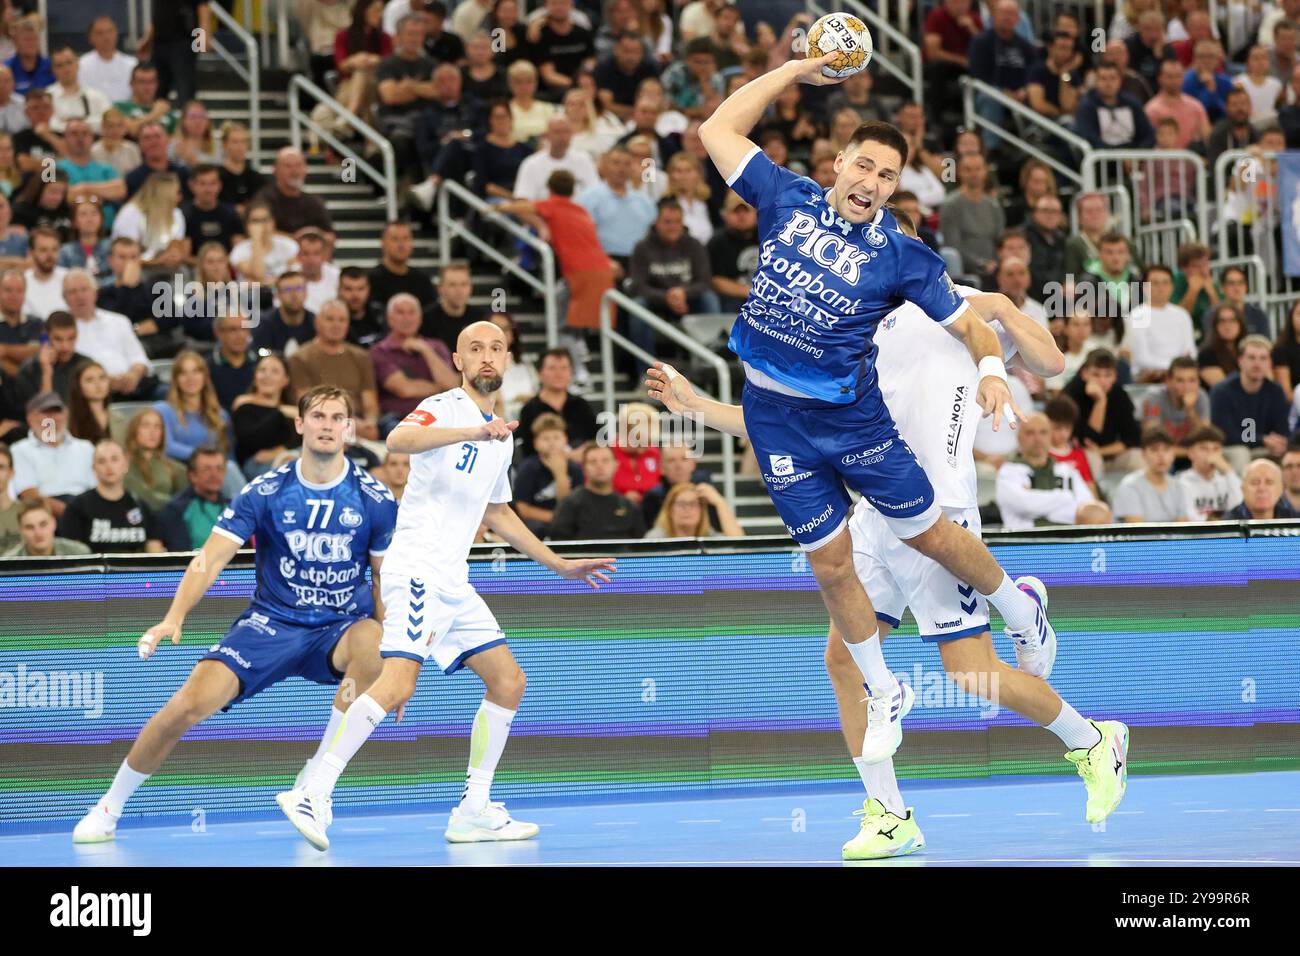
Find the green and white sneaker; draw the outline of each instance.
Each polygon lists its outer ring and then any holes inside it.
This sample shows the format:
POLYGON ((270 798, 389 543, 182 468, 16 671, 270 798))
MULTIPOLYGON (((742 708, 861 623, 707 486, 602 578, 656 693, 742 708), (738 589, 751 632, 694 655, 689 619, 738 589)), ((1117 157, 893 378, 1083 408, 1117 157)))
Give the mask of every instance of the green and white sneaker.
POLYGON ((1129 728, 1120 721, 1089 721, 1101 735, 1101 740, 1091 748, 1069 751, 1064 758, 1075 764, 1087 788, 1086 821, 1093 824, 1102 822, 1117 808, 1125 793, 1127 781, 1127 760, 1129 741, 1129 728))
POLYGON ((444 835, 447 841, 453 843, 494 842, 517 841, 531 839, 539 833, 539 825, 514 820, 501 802, 489 802, 480 813, 473 815, 462 812, 459 806, 453 809, 444 835))
POLYGON ((904 818, 887 810, 879 800, 873 798, 865 801, 862 810, 855 811, 855 815, 863 816, 859 834, 842 846, 842 858, 847 861, 878 859, 906 855, 923 849, 925 845, 924 837, 916 822, 913 810, 909 807, 904 818))

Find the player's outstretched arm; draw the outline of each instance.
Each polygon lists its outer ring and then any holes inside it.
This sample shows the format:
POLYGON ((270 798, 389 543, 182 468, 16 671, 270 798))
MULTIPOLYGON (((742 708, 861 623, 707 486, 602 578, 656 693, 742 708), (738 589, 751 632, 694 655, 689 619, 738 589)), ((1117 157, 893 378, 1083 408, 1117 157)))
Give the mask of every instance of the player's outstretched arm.
POLYGON ((163 621, 146 631, 137 644, 141 659, 148 659, 164 638, 170 638, 172 644, 179 644, 185 618, 237 552, 241 544, 224 535, 214 531, 187 567, 163 621))
POLYGON ((789 85, 795 82, 823 85, 839 83, 843 79, 823 76, 821 69, 833 59, 834 53, 821 58, 792 60, 746 84, 728 97, 700 127, 699 134, 713 162, 724 179, 729 179, 756 144, 747 137, 766 111, 789 85))
POLYGON ((987 322, 997 319, 1014 341, 1023 364, 1030 372, 1045 378, 1060 374, 1064 368, 1064 357, 1049 331, 1021 310, 1003 293, 984 293, 967 299, 987 322))
POLYGON ((584 579, 593 589, 599 589, 601 583, 609 583, 609 575, 616 571, 616 561, 611 558, 572 560, 559 556, 535 535, 507 503, 488 504, 484 516, 484 521, 493 532, 521 553, 566 579, 584 579))
POLYGON ((980 377, 977 390, 977 401, 985 416, 993 415, 992 429, 997 431, 1004 415, 1013 429, 1017 421, 1026 415, 1017 407, 1008 385, 1001 344, 995 331, 982 319, 974 308, 966 308, 945 329, 965 343, 978 367, 980 377))
POLYGON ((424 423, 435 419, 427 412, 418 410, 410 414, 387 436, 386 445, 389 451, 414 454, 458 443, 496 440, 501 441, 510 440, 519 423, 514 421, 508 423, 497 418, 478 426, 456 428, 438 427, 424 423))
POLYGON ((647 370, 646 391, 650 397, 663 403, 670 412, 697 416, 706 426, 737 437, 748 438, 741 407, 737 405, 727 405, 700 395, 695 391, 687 378, 666 363, 655 362, 654 367, 647 370))

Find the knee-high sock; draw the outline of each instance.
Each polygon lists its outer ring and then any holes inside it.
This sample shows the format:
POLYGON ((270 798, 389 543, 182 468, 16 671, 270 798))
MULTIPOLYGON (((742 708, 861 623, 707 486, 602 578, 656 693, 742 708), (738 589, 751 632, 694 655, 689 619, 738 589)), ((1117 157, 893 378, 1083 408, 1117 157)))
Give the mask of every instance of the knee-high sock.
POLYGON ((311 763, 317 763, 328 751, 330 746, 334 739, 345 716, 345 712, 332 705, 330 718, 317 750, 311 759, 311 763))
POLYGON ((344 715, 336 734, 307 781, 306 790, 315 793, 331 793, 344 768, 386 716, 386 711, 372 698, 364 694, 354 701, 344 715))
POLYGON ((987 600, 999 611, 1007 628, 1013 631, 1023 631, 1033 626, 1037 602, 1015 586, 1009 577, 1004 573, 1001 583, 993 593, 986 595, 987 600))
POLYGON ((488 801, 491 785, 495 770, 505 747, 511 724, 516 712, 496 705, 484 699, 474 718, 466 783, 459 806, 464 813, 473 814, 481 813, 488 801))
POLYGON ((894 685, 895 679, 884 661, 878 631, 876 631, 866 640, 859 643, 844 641, 845 645, 861 672, 868 687, 875 693, 894 685))
POLYGON ((906 808, 897 783, 892 758, 873 764, 867 764, 859 757, 853 759, 869 797, 879 800, 887 810, 900 817, 906 816, 906 808))
POLYGON ((125 803, 141 784, 149 778, 150 774, 139 773, 130 768, 125 758, 117 771, 110 789, 101 800, 101 805, 110 813, 115 816, 121 816, 125 803))

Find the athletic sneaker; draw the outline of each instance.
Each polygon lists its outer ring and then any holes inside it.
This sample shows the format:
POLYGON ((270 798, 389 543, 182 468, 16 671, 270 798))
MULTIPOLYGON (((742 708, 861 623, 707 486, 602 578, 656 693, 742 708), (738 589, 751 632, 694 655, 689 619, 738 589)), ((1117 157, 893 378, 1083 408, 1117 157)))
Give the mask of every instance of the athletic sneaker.
POLYGON ((78 822, 73 833, 73 842, 77 844, 90 844, 107 842, 115 840, 116 825, 120 817, 111 813, 101 804, 97 804, 78 822))
POLYGON ((915 701, 915 693, 909 684, 896 681, 894 687, 876 695, 864 684, 868 694, 868 721, 861 757, 868 764, 878 763, 892 757, 900 745, 902 737, 901 719, 909 713, 915 701))
POLYGON ((473 815, 462 813, 459 805, 452 810, 445 836, 447 842, 460 843, 525 840, 536 836, 539 831, 538 825, 513 820, 502 802, 489 802, 479 814, 473 815))
POLYGON ((1086 821, 1092 824, 1101 823, 1117 808, 1126 792, 1129 727, 1118 721, 1090 721, 1101 735, 1101 740, 1090 749, 1073 750, 1065 754, 1065 758, 1075 764, 1087 788, 1086 821))
POLYGON ((1023 576, 1016 579, 1014 585, 1036 601, 1035 624, 1028 629, 1019 632, 1006 629, 1005 633, 1013 640, 1019 669, 1032 676, 1047 679, 1053 668, 1057 650, 1057 640, 1054 630, 1045 613, 1048 604, 1047 589, 1041 580, 1032 576, 1023 576))
POLYGON ((285 815, 303 837, 316 849, 323 851, 329 848, 329 841, 326 832, 332 821, 332 798, 324 794, 314 794, 302 789, 295 789, 277 794, 276 801, 285 815))
POLYGON ((906 855, 923 849, 925 845, 924 837, 917 824, 912 809, 908 808, 905 816, 901 817, 887 810, 878 799, 867 799, 862 808, 854 813, 863 817, 859 833, 842 847, 843 860, 864 860, 885 858, 906 855))

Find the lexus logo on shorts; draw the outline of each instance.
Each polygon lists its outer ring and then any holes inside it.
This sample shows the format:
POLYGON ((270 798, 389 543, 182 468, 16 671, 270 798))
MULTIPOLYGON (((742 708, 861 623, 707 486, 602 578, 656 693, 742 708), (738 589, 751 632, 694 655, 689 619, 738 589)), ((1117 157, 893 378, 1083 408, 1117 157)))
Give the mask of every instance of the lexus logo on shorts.
POLYGON ((781 476, 792 474, 794 470, 791 456, 770 455, 771 470, 774 475, 781 476))

